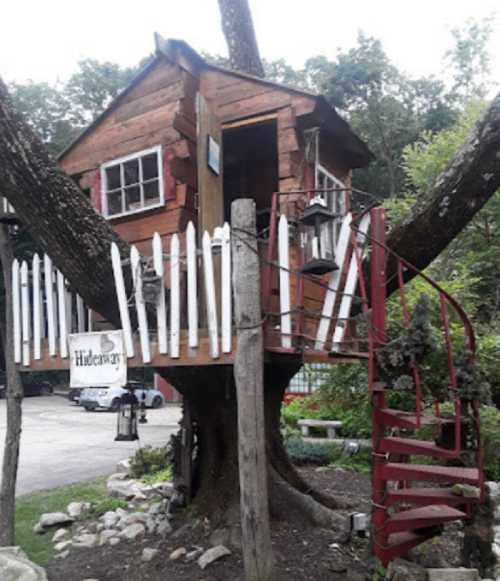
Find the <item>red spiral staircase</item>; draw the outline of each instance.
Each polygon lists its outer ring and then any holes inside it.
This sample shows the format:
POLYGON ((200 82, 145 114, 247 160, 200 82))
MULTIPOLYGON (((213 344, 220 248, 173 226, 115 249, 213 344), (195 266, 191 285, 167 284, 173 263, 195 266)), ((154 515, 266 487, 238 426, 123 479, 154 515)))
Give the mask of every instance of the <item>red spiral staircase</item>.
POLYGON ((373 453, 372 476, 372 533, 374 553, 384 565, 423 542, 439 534, 446 523, 470 518, 473 505, 484 498, 483 461, 480 434, 479 401, 461 402, 454 358, 454 344, 450 330, 450 312, 461 323, 470 357, 475 357, 475 339, 471 324, 461 307, 448 293, 427 276, 411 266, 385 245, 385 220, 383 208, 372 209, 370 302, 369 353, 369 386, 372 402, 372 439, 373 453), (423 412, 423 377, 417 365, 413 364, 411 370, 415 392, 415 410, 410 412, 388 407, 386 394, 395 387, 382 382, 375 353, 389 341, 386 329, 386 265, 388 260, 395 261, 400 302, 405 326, 411 324, 405 289, 405 273, 411 270, 413 275, 424 279, 428 287, 439 294, 441 328, 447 361, 450 401, 454 408, 453 417, 440 416, 440 403, 436 400, 432 414, 423 412), (469 412, 475 437, 474 466, 461 466, 464 423, 469 412), (452 445, 444 447, 434 440, 422 439, 417 435, 423 426, 434 426, 434 434, 447 430, 452 436, 452 445), (477 487, 478 496, 468 497, 457 494, 456 484, 477 487))
MULTIPOLYGON (((372 207, 353 219, 351 226, 351 238, 345 260, 338 265, 345 280, 351 257, 355 257, 357 265, 357 293, 367 326, 367 336, 359 337, 355 313, 346 321, 347 332, 341 349, 334 349, 333 343, 324 342, 323 351, 317 351, 314 340, 315 330, 324 314, 321 310, 312 311, 314 288, 324 298, 328 283, 325 277, 302 275, 304 251, 297 252, 300 258, 288 271, 295 277, 296 299, 292 306, 292 347, 285 349, 273 343, 273 332, 280 333, 279 316, 266 326, 266 350, 278 354, 300 357, 303 362, 345 362, 351 360, 368 360, 369 389, 372 405, 372 537, 374 554, 384 565, 425 541, 441 533, 444 525, 452 521, 470 519, 475 504, 482 501, 484 496, 483 458, 480 433, 479 402, 461 399, 455 359, 458 351, 456 343, 457 327, 463 331, 462 352, 464 345, 469 357, 475 358, 475 339, 472 325, 458 302, 433 280, 407 262, 385 244, 386 226, 384 208, 372 207), (453 410, 451 417, 441 414, 442 401, 434 400, 426 386, 426 372, 413 362, 409 371, 413 380, 412 396, 406 398, 404 410, 388 406, 395 397, 388 397, 399 388, 385 382, 378 367, 376 353, 391 341, 387 328, 387 287, 400 291, 393 297, 398 301, 404 327, 409 328, 411 320, 405 286, 406 279, 419 277, 428 291, 437 294, 443 351, 443 365, 446 369, 446 378, 443 387, 453 410), (370 234, 361 236, 365 243, 360 247, 358 225, 366 212, 370 212, 370 234), (474 450, 465 449, 465 425, 474 432, 474 450), (368 270, 363 253, 368 245, 371 249, 368 270), (386 281, 386 266, 390 262, 394 278, 386 281), (408 412, 408 401, 414 401, 414 409, 408 412), (464 452, 470 457, 467 463, 463 462, 464 452)), ((299 218, 316 192, 278 193, 274 194, 264 279, 266 315, 272 321, 273 290, 280 267, 276 261, 277 225, 281 213, 299 218)), ((336 307, 329 322, 330 329, 338 325, 341 293, 337 295, 336 307)), ((289 237, 295 239, 296 248, 304 248, 293 228, 289 237)))

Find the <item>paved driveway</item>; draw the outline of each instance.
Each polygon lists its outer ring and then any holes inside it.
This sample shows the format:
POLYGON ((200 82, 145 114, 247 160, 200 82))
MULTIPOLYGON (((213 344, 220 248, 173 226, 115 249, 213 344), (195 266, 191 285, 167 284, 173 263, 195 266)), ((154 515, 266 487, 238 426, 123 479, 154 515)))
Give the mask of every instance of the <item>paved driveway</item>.
MULTIPOLYGON (((138 447, 138 442, 115 442, 116 428, 116 414, 108 412, 87 412, 83 409, 70 403, 62 396, 26 398, 23 403, 23 427, 17 493, 19 495, 72 483, 112 473, 116 463, 132 454, 138 447)), ((148 410, 148 424, 138 426, 141 444, 162 445, 167 442, 171 434, 177 431, 181 414, 179 406, 166 406, 156 410, 148 410)), ((0 400, 0 462, 3 456, 3 449, 5 433, 6 409, 5 400, 0 400)))

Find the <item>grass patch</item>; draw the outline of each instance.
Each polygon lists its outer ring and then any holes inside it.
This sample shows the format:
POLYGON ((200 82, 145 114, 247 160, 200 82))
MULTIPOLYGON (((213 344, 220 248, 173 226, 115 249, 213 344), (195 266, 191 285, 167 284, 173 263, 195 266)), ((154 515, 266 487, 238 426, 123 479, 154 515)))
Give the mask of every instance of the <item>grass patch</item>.
POLYGON ((19 497, 16 503, 16 544, 20 545, 27 554, 29 558, 39 565, 44 566, 50 561, 53 555, 53 544, 51 540, 55 529, 43 535, 39 535, 33 532, 33 528, 43 513, 60 511, 64 511, 69 503, 73 501, 82 501, 96 503, 102 502, 106 498, 106 478, 101 478, 94 480, 54 489, 47 491, 19 497))
POLYGON ((173 472, 171 466, 168 467, 150 474, 145 474, 142 478, 142 482, 151 486, 158 483, 168 481, 172 481, 173 477, 173 472))
POLYGON ((119 508, 125 509, 128 507, 128 503, 125 499, 109 497, 106 497, 101 500, 97 501, 97 503, 93 505, 91 510, 90 515, 94 517, 99 517, 109 511, 115 511, 119 508))

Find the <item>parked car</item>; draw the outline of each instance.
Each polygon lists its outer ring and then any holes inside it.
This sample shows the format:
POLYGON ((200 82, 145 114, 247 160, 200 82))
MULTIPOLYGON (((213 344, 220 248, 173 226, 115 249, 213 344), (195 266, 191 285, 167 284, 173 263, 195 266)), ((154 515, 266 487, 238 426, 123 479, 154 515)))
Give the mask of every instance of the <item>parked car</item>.
MULTIPOLYGON (((43 396, 52 395, 53 391, 53 387, 49 382, 45 381, 32 381, 28 379, 23 379, 24 397, 43 396)), ((4 378, 0 384, 0 399, 6 398, 6 384, 4 378)))
MULTIPOLYGON (((121 396, 127 393, 127 389, 120 387, 94 387, 83 389, 80 395, 80 404, 84 407, 86 411, 92 411, 98 409, 105 409, 113 411, 118 411, 121 396)), ((161 407, 165 402, 164 396, 160 391, 153 387, 145 386, 138 382, 128 382, 127 387, 134 387, 134 392, 139 402, 143 402, 143 394, 146 407, 157 408, 161 407)))
POLYGON ((76 405, 80 405, 80 399, 81 393, 83 390, 83 388, 71 388, 68 394, 68 397, 69 401, 75 403, 76 405))

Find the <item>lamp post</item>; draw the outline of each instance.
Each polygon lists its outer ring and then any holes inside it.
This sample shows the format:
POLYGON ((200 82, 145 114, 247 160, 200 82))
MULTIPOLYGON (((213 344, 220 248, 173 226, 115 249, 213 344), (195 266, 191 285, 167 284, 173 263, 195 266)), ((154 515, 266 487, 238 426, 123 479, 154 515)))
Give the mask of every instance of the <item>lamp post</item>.
POLYGON ((305 262, 301 270, 302 273, 320 275, 339 269, 334 257, 335 250, 333 236, 331 230, 331 223, 336 219, 336 215, 331 212, 326 206, 325 202, 320 196, 316 196, 310 202, 299 221, 305 227, 305 262))

